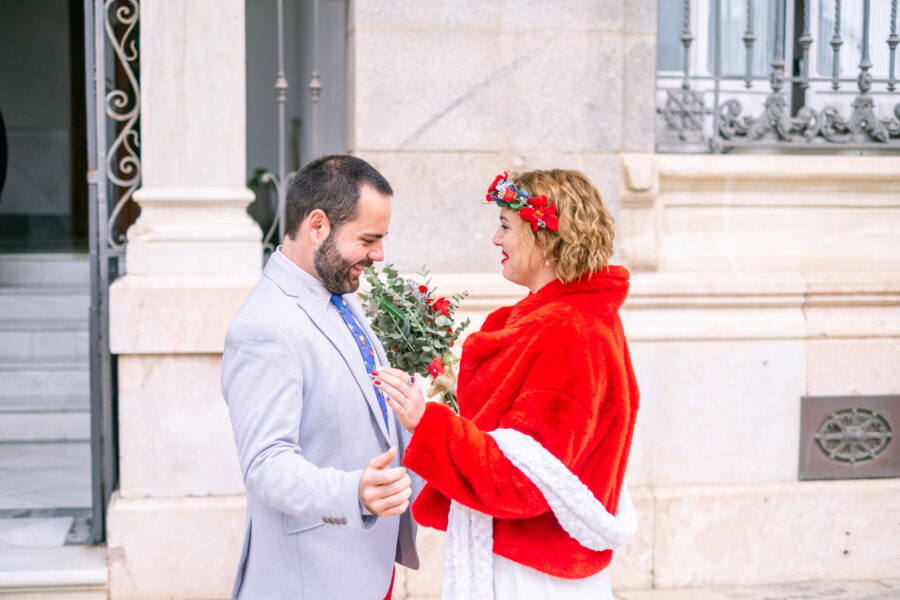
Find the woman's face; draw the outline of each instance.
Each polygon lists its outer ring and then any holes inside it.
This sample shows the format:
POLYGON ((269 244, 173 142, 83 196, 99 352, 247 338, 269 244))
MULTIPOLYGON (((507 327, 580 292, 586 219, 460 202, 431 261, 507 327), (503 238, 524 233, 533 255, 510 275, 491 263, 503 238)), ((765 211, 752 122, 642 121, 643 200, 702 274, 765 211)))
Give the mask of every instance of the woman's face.
POLYGON ((541 277, 544 258, 542 250, 537 244, 528 244, 524 239, 522 228, 527 226, 523 220, 513 211, 507 208, 501 208, 500 215, 500 224, 492 239, 493 244, 502 249, 501 259, 503 276, 511 282, 525 286, 534 291, 538 281, 541 277))

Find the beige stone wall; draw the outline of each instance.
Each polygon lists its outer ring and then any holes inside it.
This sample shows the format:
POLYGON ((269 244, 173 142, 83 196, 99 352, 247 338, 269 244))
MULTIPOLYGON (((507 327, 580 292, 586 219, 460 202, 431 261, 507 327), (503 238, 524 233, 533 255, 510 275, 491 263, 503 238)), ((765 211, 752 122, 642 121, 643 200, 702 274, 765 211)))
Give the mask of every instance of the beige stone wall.
POLYGON ((386 246, 387 260, 413 272, 425 263, 438 272, 496 272, 500 254, 489 245, 496 221, 491 208, 478 205, 494 175, 503 170, 564 167, 584 170, 615 210, 619 203, 622 170, 619 152, 652 152, 655 57, 655 1, 583 0, 562 3, 539 0, 498 2, 413 0, 403 3, 356 0, 351 3, 349 25, 348 147, 383 171, 395 188, 394 217, 386 246), (425 224, 438 224, 439 234, 425 224))

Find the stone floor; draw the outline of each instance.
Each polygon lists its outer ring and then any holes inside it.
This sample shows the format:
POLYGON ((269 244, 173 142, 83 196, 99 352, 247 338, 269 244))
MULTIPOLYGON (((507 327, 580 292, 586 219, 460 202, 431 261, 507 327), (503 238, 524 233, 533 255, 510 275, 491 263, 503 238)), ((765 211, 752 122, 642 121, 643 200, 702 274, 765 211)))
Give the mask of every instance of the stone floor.
POLYGON ((616 600, 817 600, 821 599, 836 600, 893 600, 900 599, 900 573, 896 580, 887 581, 843 582, 816 582, 751 586, 727 586, 670 590, 659 589, 651 590, 620 591, 615 593, 616 600))
POLYGON ((91 487, 90 443, 85 442, 62 443, 0 443, 0 548, 19 547, 54 547, 85 543, 90 539, 91 487))

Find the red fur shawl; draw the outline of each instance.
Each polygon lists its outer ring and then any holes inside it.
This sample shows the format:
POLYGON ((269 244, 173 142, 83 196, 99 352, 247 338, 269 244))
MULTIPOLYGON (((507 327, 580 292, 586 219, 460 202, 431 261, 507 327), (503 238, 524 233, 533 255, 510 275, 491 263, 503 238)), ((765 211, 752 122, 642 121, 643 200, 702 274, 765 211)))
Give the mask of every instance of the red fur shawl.
POLYGON ((609 564, 613 551, 592 551, 580 545, 561 528, 540 491, 501 453, 495 441, 485 433, 498 428, 511 428, 532 436, 582 480, 610 512, 615 512, 626 466, 639 396, 618 311, 628 292, 628 272, 624 267, 611 266, 567 285, 556 280, 512 306, 491 312, 480 331, 469 336, 463 348, 458 387, 460 417, 438 403, 429 403, 405 454, 404 464, 429 482, 413 505, 413 515, 420 524, 446 530, 450 498, 494 517, 494 553, 557 577, 582 578, 599 572, 609 564))

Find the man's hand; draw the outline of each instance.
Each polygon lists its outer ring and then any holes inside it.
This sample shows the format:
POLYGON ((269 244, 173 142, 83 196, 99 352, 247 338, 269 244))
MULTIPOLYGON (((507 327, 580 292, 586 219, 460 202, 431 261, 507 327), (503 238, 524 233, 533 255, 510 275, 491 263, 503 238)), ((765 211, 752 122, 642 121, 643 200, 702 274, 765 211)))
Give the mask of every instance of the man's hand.
POLYGON ((411 486, 411 479, 404 467, 385 468, 397 456, 397 448, 391 448, 386 453, 372 458, 362 475, 359 487, 359 496, 361 501, 367 509, 375 515, 383 517, 400 515, 407 509, 412 491, 411 486))

